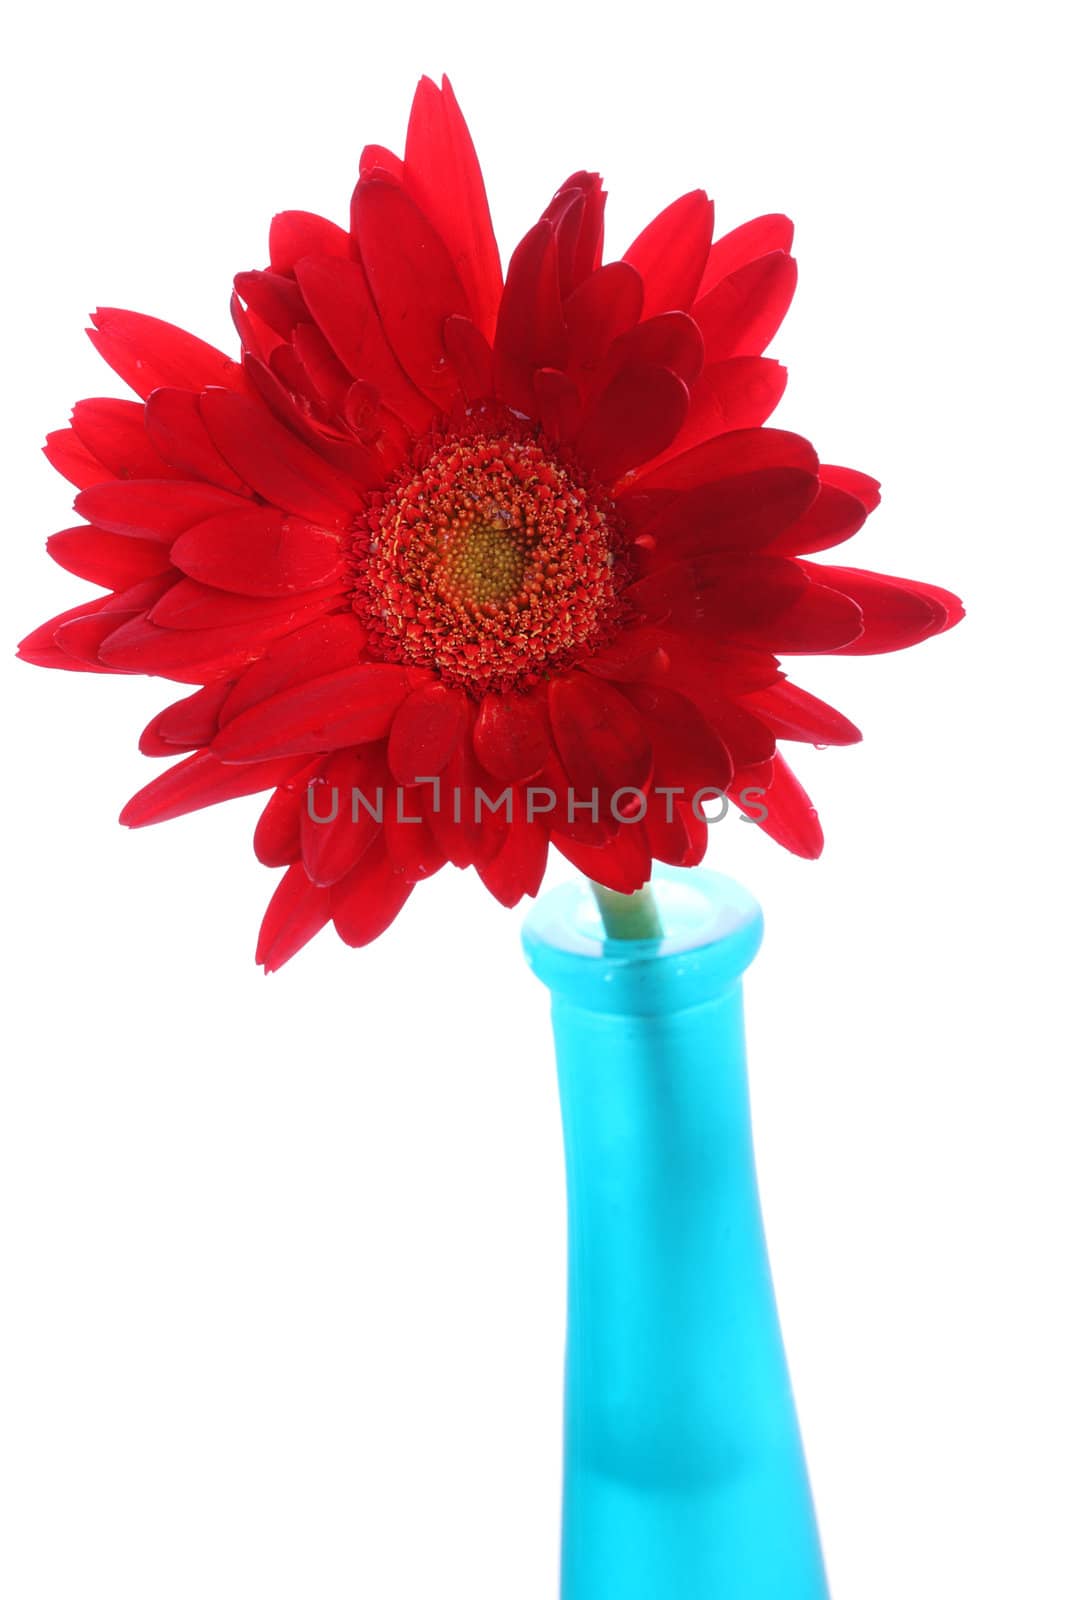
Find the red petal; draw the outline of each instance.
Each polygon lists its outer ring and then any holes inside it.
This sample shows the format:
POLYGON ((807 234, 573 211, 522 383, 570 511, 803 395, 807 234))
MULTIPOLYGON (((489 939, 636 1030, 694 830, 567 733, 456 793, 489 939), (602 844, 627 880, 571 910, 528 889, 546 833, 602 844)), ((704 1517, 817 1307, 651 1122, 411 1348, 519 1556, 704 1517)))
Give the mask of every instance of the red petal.
POLYGON ((630 683, 622 691, 640 713, 652 745, 656 780, 663 785, 681 785, 688 789, 703 785, 727 787, 733 772, 730 754, 722 739, 692 700, 668 686, 646 683, 630 683))
POLYGON ((856 641, 862 626, 860 610, 850 598, 831 588, 812 583, 809 588, 784 617, 764 627, 749 630, 742 635, 747 642, 764 646, 778 654, 818 654, 844 649, 856 641))
POLYGON ((87 663, 70 656, 56 645, 43 645, 36 648, 20 647, 16 657, 28 664, 49 669, 118 675, 117 669, 108 668, 99 663, 87 663))
POLYGON ((386 806, 383 834, 392 867, 409 882, 414 883, 430 877, 445 865, 445 857, 437 843, 425 810, 432 804, 432 797, 423 790, 397 789, 394 804, 386 806))
POLYGON ((360 664, 285 690, 227 721, 212 747, 220 759, 239 762, 254 761, 270 756, 307 755, 386 737, 398 707, 410 692, 410 681, 404 668, 388 664, 360 664))
POLYGON ((722 435, 670 460, 638 480, 622 501, 644 536, 652 538, 665 557, 672 560, 708 550, 750 548, 765 545, 793 524, 812 502, 819 489, 817 459, 809 443, 796 435, 760 428, 722 435))
MULTIPOLYGON (((398 185, 402 185, 404 177, 404 163, 391 151, 380 145, 368 144, 361 152, 359 167, 360 177, 380 175, 390 178, 398 185)), ((350 245, 353 255, 357 254, 356 242, 352 240, 350 245)))
POLYGON ((472 321, 491 341, 502 290, 501 266, 481 170, 470 135, 447 76, 440 90, 424 76, 417 87, 408 126, 403 175, 404 185, 448 250, 471 307, 472 321))
POLYGON ((105 642, 129 620, 140 615, 136 610, 114 612, 103 608, 98 613, 81 617, 64 624, 56 630, 55 642, 58 647, 69 655, 84 662, 94 668, 102 659, 101 650, 105 642))
POLYGON ((398 783, 408 786, 438 776, 447 765, 468 722, 469 704, 464 692, 433 681, 414 691, 399 707, 389 734, 388 755, 390 768, 398 783))
POLYGON ((578 389, 570 377, 555 368, 539 368, 533 375, 534 412, 546 433, 563 443, 572 440, 579 426, 581 415, 581 402, 578 389))
POLYGON ((479 771, 473 755, 469 734, 460 739, 447 766, 441 775, 439 804, 431 808, 428 820, 433 835, 444 858, 460 868, 469 867, 478 855, 481 844, 481 828, 473 817, 473 791, 485 777, 479 771))
POLYGON ((563 306, 568 348, 567 368, 580 379, 590 376, 601 363, 613 341, 636 325, 641 315, 644 292, 640 276, 634 268, 622 262, 614 262, 599 268, 568 297, 563 306))
POLYGON ((605 196, 600 175, 583 171, 573 174, 557 191, 542 217, 550 222, 556 232, 561 294, 565 299, 601 267, 603 251, 605 196))
POLYGON ((243 352, 267 360, 275 349, 283 343, 282 339, 251 311, 245 308, 234 291, 230 300, 231 317, 240 340, 243 352))
POLYGON ((223 458, 212 442, 202 419, 198 395, 172 388, 159 388, 150 395, 144 410, 146 432, 161 457, 181 472, 243 495, 247 493, 246 485, 223 458))
POLYGON ((713 205, 704 192, 698 190, 683 196, 671 204, 648 225, 625 253, 623 260, 637 269, 644 283, 644 314, 646 318, 665 311, 688 310, 692 303, 707 262, 713 227, 713 205))
POLYGON ((657 567, 649 573, 630 584, 627 590, 627 600, 634 609, 637 618, 643 622, 658 623, 676 616, 685 627, 692 625, 697 618, 697 598, 695 573, 690 563, 680 562, 670 566, 657 567))
POLYGON ((71 428, 49 433, 42 451, 49 463, 64 477, 81 489, 112 479, 114 475, 98 461, 84 446, 71 428))
POLYGON ((649 775, 653 755, 642 721, 628 700, 608 683, 578 672, 554 679, 548 690, 548 705, 553 739, 572 787, 582 799, 598 798, 601 815, 607 815, 613 794, 622 788, 643 786, 649 775))
MULTIPOLYGON (((310 392, 312 403, 320 402, 333 412, 341 410, 351 385, 351 376, 336 355, 318 326, 308 320, 295 327, 292 335, 291 354, 297 362, 303 389, 310 392)), ((276 364, 286 347, 281 347, 273 358, 276 364)))
POLYGON ((966 613, 962 602, 958 596, 944 588, 915 580, 894 579, 897 584, 905 584, 913 592, 923 595, 932 605, 945 611, 945 620, 936 631, 943 632, 957 625, 964 617, 966 613))
POLYGON ((302 792, 299 827, 301 854, 310 880, 325 887, 344 879, 380 835, 387 802, 388 773, 383 745, 376 744, 336 752, 324 763, 312 789, 302 792))
POLYGON ((812 476, 818 475, 818 459, 811 444, 800 435, 775 429, 754 428, 734 431, 705 441, 654 469, 644 472, 623 500, 631 507, 649 492, 668 490, 677 493, 698 489, 711 482, 768 468, 793 468, 812 476))
POLYGON ((655 540, 657 552, 667 561, 711 552, 756 549, 765 546, 798 518, 811 503, 817 490, 817 479, 811 474, 795 468, 781 467, 727 477, 678 497, 644 532, 655 540))
POLYGON ((606 354, 604 378, 625 367, 645 363, 669 368, 689 386, 700 376, 704 363, 703 342, 695 322, 683 312, 671 311, 647 319, 617 338, 606 354))
POLYGON ((227 679, 200 689, 191 695, 165 708, 150 721, 141 735, 139 748, 146 756, 166 756, 175 754, 179 749, 196 749, 210 743, 218 730, 218 713, 232 686, 227 679))
POLYGON ((295 607, 304 603, 302 596, 296 599, 290 594, 269 598, 229 592, 204 585, 190 578, 179 578, 148 614, 149 620, 161 628, 183 630, 208 629, 227 629, 255 623, 268 627, 278 618, 292 618, 295 607))
MULTIPOLYGON (((354 382, 316 325, 309 320, 302 323, 295 329, 290 343, 278 347, 272 354, 269 367, 251 357, 246 357, 246 368, 257 391, 284 424, 288 424, 290 416, 299 416, 303 436, 326 459, 339 465, 338 456, 347 450, 349 442, 326 433, 312 417, 321 418, 326 411, 332 415, 343 412, 354 382), (273 405, 272 391, 280 386, 284 392, 284 406, 273 405)), ((380 398, 372 386, 366 386, 376 408, 380 406, 380 398)), ((372 443, 371 436, 361 435, 361 443, 372 443)))
POLYGON ((773 760, 769 784, 763 796, 750 796, 746 802, 740 798, 749 781, 740 773, 730 794, 768 835, 793 853, 807 859, 815 859, 821 854, 824 840, 817 813, 807 794, 780 753, 773 760), (758 803, 767 809, 768 816, 760 821, 754 809, 758 803))
MULTIPOLYGON (((764 722, 751 712, 729 699, 703 700, 699 702, 700 709, 708 724, 728 752, 732 770, 739 770, 773 759, 775 752, 775 738, 764 722)), ((718 782, 718 787, 726 787, 722 782, 718 782)))
MULTIPOLYGON (((645 832, 653 859, 684 867, 698 865, 706 855, 709 839, 709 826, 702 813, 697 815, 700 805, 694 810, 694 797, 675 796, 671 812, 667 811, 666 802, 651 805, 644 821, 645 832)), ((706 795, 701 798, 703 804, 715 797, 706 795)), ((709 786, 718 789, 721 785, 709 786)))
POLYGON ((79 494, 74 502, 75 510, 98 527, 115 534, 152 539, 168 543, 178 534, 218 513, 247 510, 248 501, 211 485, 162 480, 133 480, 126 482, 114 481, 93 486, 79 494))
POLYGON ((120 822, 134 828, 165 821, 220 802, 262 791, 284 782, 293 770, 294 762, 277 760, 236 766, 225 766, 208 751, 198 751, 163 773, 132 797, 120 814, 120 822))
POLYGON ((271 597, 310 590, 330 582, 339 572, 343 557, 336 537, 328 532, 270 507, 250 507, 244 511, 227 513, 208 519, 181 535, 171 549, 171 560, 181 571, 205 584, 243 594, 271 597))
POLYGON ((109 365, 144 399, 157 387, 174 387, 197 391, 212 384, 243 391, 245 384, 240 365, 215 348, 185 331, 152 317, 113 308, 99 308, 91 317, 95 327, 89 330, 90 339, 109 365))
POLYGON ((798 564, 789 560, 758 555, 716 555, 692 564, 698 599, 698 618, 702 628, 716 633, 760 627, 779 620, 806 594, 810 584, 798 564))
POLYGON ((160 479, 180 475, 159 455, 145 432, 145 408, 143 403, 112 399, 82 400, 75 405, 72 415, 73 430, 88 452, 117 478, 143 478, 160 479))
POLYGON ((297 864, 287 869, 269 904, 263 920, 257 945, 256 960, 269 973, 276 971, 303 948, 330 920, 330 899, 328 891, 311 885, 301 865, 297 864))
POLYGON ((79 577, 112 590, 121 590, 168 570, 169 562, 166 547, 157 542, 108 533, 92 527, 75 527, 53 534, 47 541, 48 552, 59 565, 79 577))
POLYGON ((21 641, 17 650, 18 658, 32 664, 61 670, 107 672, 113 670, 96 660, 86 661, 69 653, 56 644, 56 636, 69 625, 83 618, 96 618, 113 597, 104 595, 70 609, 50 619, 36 628, 21 641))
POLYGON ((817 746, 850 745, 863 739, 860 730, 837 710, 794 684, 784 681, 771 687, 746 696, 745 705, 754 712, 778 739, 807 742, 817 746))
POLYGON ((289 277, 273 272, 252 271, 239 273, 234 277, 234 290, 267 326, 286 339, 290 338, 293 330, 298 323, 307 319, 307 309, 297 284, 289 277))
MULTIPOLYGON (((476 868, 484 866, 494 858, 503 846, 510 828, 514 826, 516 817, 523 815, 524 791, 516 792, 513 786, 501 784, 473 763, 474 780, 468 788, 465 804, 470 806, 474 820, 472 830, 474 841, 473 863, 476 868)), ((428 820, 433 823, 433 811, 428 820)))
POLYGON ((862 625, 859 607, 841 593, 807 580, 799 563, 766 557, 703 562, 698 575, 699 626, 724 640, 771 651, 775 654, 818 653, 839 649, 857 637, 862 625))
POLYGON ((577 842, 591 846, 600 846, 617 833, 620 825, 611 814, 609 805, 599 806, 597 820, 593 822, 590 808, 577 802, 590 797, 577 795, 554 748, 542 770, 524 792, 523 799, 528 815, 541 820, 553 836, 561 834, 577 842))
POLYGON ((545 702, 542 694, 500 694, 489 692, 482 699, 473 735, 474 750, 480 763, 490 775, 505 783, 519 783, 532 779, 541 771, 550 749, 545 702))
POLYGON ((769 652, 747 647, 714 642, 696 632, 681 632, 669 627, 655 629, 670 660, 668 683, 696 702, 739 696, 769 686, 783 678, 777 659, 769 652))
POLYGON ((500 903, 508 907, 515 906, 524 895, 535 896, 541 884, 547 863, 548 833, 541 821, 527 821, 523 807, 524 796, 517 798, 514 820, 507 830, 501 847, 489 860, 478 864, 477 871, 483 883, 500 903))
POLYGON ((272 270, 277 273, 291 274, 298 261, 307 256, 320 255, 347 257, 349 250, 349 237, 347 231, 318 215, 298 210, 291 210, 275 215, 270 225, 269 251, 272 270))
POLYGON ((719 362, 708 363, 695 387, 692 399, 690 422, 694 431, 708 437, 715 433, 761 426, 775 409, 785 390, 787 378, 786 369, 776 361, 760 356, 739 356, 719 362))
POLYGON ((742 224, 712 244, 697 297, 701 298, 725 278, 740 268, 761 257, 777 252, 788 254, 792 246, 794 229, 791 221, 781 214, 769 214, 742 224))
POLYGON ((101 652, 105 643, 126 624, 141 617, 146 606, 154 602, 165 589, 170 579, 166 576, 143 582, 117 594, 104 596, 98 603, 74 613, 68 621, 58 620, 54 631, 54 642, 62 651, 95 669, 101 664, 122 667, 121 663, 106 662, 101 652))
POLYGON ((251 707, 295 685, 327 676, 355 664, 361 656, 366 640, 364 630, 351 612, 345 611, 316 619, 272 644, 262 657, 244 672, 221 713, 220 724, 224 724, 251 707))
POLYGON ((877 480, 863 473, 845 467, 825 465, 821 466, 821 476, 825 482, 853 496, 861 502, 869 514, 880 504, 880 486, 877 480))
POLYGON ((687 419, 666 452, 648 465, 654 471, 661 464, 713 437, 732 431, 760 427, 774 411, 786 388, 787 372, 779 363, 764 357, 739 357, 735 359, 709 364, 690 388, 690 404, 687 419))
POLYGON ((336 604, 335 597, 328 594, 294 604, 264 620, 210 629, 172 629, 160 627, 140 616, 117 629, 101 648, 101 658, 110 665, 128 670, 166 676, 181 681, 204 682, 247 665, 249 661, 260 655, 271 640, 300 627, 326 607, 336 604))
MULTIPOLYGON (((205 632, 174 632, 156 627, 139 613, 119 620, 120 625, 98 634, 95 647, 100 661, 111 670, 159 676, 194 684, 212 681, 224 673, 238 671, 254 653, 253 646, 234 643, 232 630, 205 632)), ((89 644, 88 635, 80 642, 89 644)))
POLYGON ((909 647, 955 624, 963 616, 962 608, 955 596, 929 585, 861 570, 801 563, 813 582, 826 584, 830 590, 853 601, 862 614, 862 633, 838 648, 841 654, 860 655, 889 652, 909 647))
POLYGON ((238 474, 269 502, 327 526, 343 528, 350 524, 352 513, 364 504, 358 485, 328 465, 277 421, 259 404, 220 389, 210 389, 200 397, 201 414, 213 443, 238 474))
POLYGON ((314 320, 340 361, 353 376, 373 385, 385 403, 417 431, 428 426, 434 414, 433 407, 408 378, 385 334, 362 267, 356 262, 332 258, 315 258, 302 261, 297 270, 299 284, 314 320))
POLYGON ((661 677, 669 670, 669 657, 665 649, 658 629, 638 625, 630 627, 619 635, 609 644, 598 649, 595 655, 583 661, 583 670, 615 681, 626 682, 661 677))
POLYGON ((443 333, 445 348, 466 399, 470 403, 489 398, 493 391, 493 364, 492 349, 479 329, 467 318, 453 316, 446 320, 443 333))
POLYGON ((307 806, 307 785, 319 770, 320 763, 316 761, 300 769, 274 792, 261 815, 254 832, 253 847, 257 860, 269 867, 289 866, 300 859, 300 836, 301 816, 307 806))
POLYGON ((789 307, 796 287, 796 265, 792 258, 781 253, 773 253, 744 266, 728 276, 694 306, 692 314, 703 335, 707 362, 719 361, 730 357, 761 354, 775 334, 789 307))
POLYGON ((601 847, 590 847, 554 830, 551 839, 557 849, 581 872, 592 880, 620 893, 634 893, 648 881, 651 873, 651 860, 646 831, 641 823, 627 823, 619 828, 615 838, 601 847))
MULTIPOLYGON (((509 831, 515 824, 515 816, 521 816, 522 792, 517 794, 508 786, 501 785, 480 771, 477 776, 477 793, 473 786, 468 792, 466 804, 477 808, 473 832, 475 841, 473 863, 477 869, 485 866, 494 859, 504 845, 509 831)), ((432 827, 433 817, 432 811, 428 819, 432 827)))
POLYGON ((442 239, 408 195, 389 181, 361 178, 353 198, 353 214, 361 257, 386 336, 409 377, 429 397, 447 406, 455 391, 455 381, 443 342, 443 325, 450 315, 471 316, 469 301, 442 239))
POLYGON ((579 453, 605 483, 611 484, 626 472, 664 450, 684 422, 688 407, 688 392, 684 383, 668 368, 635 366, 621 371, 599 397, 576 442, 579 453))
MULTIPOLYGON (((300 385, 307 377, 289 345, 274 351, 272 363, 287 370, 285 382, 270 368, 253 356, 246 356, 245 367, 259 400, 265 404, 272 419, 293 442, 310 450, 312 458, 334 475, 332 483, 324 483, 319 475, 315 481, 336 499, 350 501, 355 497, 362 501, 365 490, 380 487, 388 470, 381 455, 354 440, 328 434, 309 419, 308 406, 318 403, 310 389, 311 398, 300 398, 300 385)), ((292 464, 299 472, 301 464, 294 458, 292 464)), ((294 492, 290 486, 286 492, 291 496, 294 492)), ((277 477, 270 480, 278 487, 277 477)))
POLYGON ((331 914, 338 933, 345 943, 355 947, 362 947, 381 935, 393 921, 411 894, 413 885, 394 869, 382 840, 370 848, 350 874, 330 890, 331 914))
POLYGON ((556 238, 550 223, 540 220, 519 243, 511 259, 501 301, 494 350, 495 390, 503 401, 529 414, 533 408, 533 373, 538 368, 562 368, 566 352, 558 269, 556 238))
POLYGON ((826 482, 822 482, 817 496, 806 512, 773 540, 774 553, 788 555, 809 554, 838 545, 850 538, 861 528, 867 517, 867 510, 856 497, 826 482))

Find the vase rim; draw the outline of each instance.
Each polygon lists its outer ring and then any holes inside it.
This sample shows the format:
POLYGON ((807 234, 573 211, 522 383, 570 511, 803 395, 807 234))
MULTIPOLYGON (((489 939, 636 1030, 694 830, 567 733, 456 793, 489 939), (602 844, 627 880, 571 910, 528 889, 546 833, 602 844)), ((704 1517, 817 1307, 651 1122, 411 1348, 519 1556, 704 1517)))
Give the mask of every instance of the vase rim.
POLYGON ((626 1013, 675 1010, 711 1001, 736 983, 755 955, 762 938, 763 920, 759 904, 745 887, 725 875, 701 868, 678 868, 657 864, 652 876, 664 937, 642 940, 606 938, 590 885, 584 880, 570 880, 537 900, 522 929, 527 963, 556 996, 593 1010, 626 1013))

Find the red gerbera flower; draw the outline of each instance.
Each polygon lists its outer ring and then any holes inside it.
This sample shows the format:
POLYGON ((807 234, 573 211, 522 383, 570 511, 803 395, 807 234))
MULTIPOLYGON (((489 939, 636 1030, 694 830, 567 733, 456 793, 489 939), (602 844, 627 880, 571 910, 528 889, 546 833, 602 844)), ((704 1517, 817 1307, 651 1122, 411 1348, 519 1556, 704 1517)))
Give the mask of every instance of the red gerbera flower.
POLYGON ((269 270, 238 274, 232 309, 243 349, 239 363, 177 328, 133 312, 98 310, 89 337, 141 401, 85 400, 47 444, 47 458, 79 487, 80 526, 53 535, 47 547, 58 564, 110 591, 46 623, 22 643, 21 656, 39 665, 112 673, 147 673, 198 686, 154 718, 140 739, 146 755, 189 754, 129 801, 121 820, 136 828, 236 796, 272 790, 254 837, 260 860, 286 870, 264 919, 257 959, 274 970, 331 919, 345 942, 361 946, 386 929, 417 883, 447 862, 471 867, 505 905, 539 888, 550 843, 601 885, 631 893, 648 879, 652 859, 693 865, 707 845, 699 793, 759 794, 766 832, 799 855, 817 856, 822 840, 815 812, 776 746, 779 739, 843 745, 861 737, 850 721, 785 678, 780 655, 893 651, 945 630, 963 615, 955 597, 930 585, 807 559, 855 535, 879 497, 871 477, 821 463, 806 439, 763 426, 784 390, 785 371, 762 354, 793 296, 792 225, 782 216, 761 217, 712 242, 713 203, 699 190, 674 202, 612 263, 602 264, 604 194, 599 177, 580 171, 562 185, 502 272, 477 159, 450 85, 422 80, 415 96, 403 160, 374 145, 364 153, 348 232, 313 214, 284 212, 271 225, 269 270))

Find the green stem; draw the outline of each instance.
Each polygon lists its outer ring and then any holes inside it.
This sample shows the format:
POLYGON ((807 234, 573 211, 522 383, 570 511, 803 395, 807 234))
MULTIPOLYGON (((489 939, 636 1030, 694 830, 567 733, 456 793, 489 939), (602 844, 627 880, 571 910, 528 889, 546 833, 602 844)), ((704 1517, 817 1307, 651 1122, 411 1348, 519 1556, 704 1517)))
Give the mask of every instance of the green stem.
POLYGON ((591 887, 597 902, 606 935, 609 939, 622 940, 662 939, 663 929, 651 884, 647 884, 634 893, 624 894, 607 888, 590 879, 591 887))

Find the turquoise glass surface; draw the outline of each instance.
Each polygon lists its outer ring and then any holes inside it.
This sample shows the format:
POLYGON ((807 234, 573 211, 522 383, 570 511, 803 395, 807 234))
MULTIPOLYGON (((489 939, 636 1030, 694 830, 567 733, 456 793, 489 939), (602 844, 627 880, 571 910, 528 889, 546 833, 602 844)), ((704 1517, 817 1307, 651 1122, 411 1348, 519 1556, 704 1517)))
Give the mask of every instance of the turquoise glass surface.
POLYGON ((762 940, 762 915, 752 896, 730 879, 706 871, 661 869, 654 882, 666 936, 660 941, 607 940, 589 886, 576 882, 550 892, 533 907, 522 936, 529 963, 551 992, 568 1186, 568 1302, 561 1600, 826 1600, 828 1590, 764 1239, 750 1125, 741 981, 762 940))

